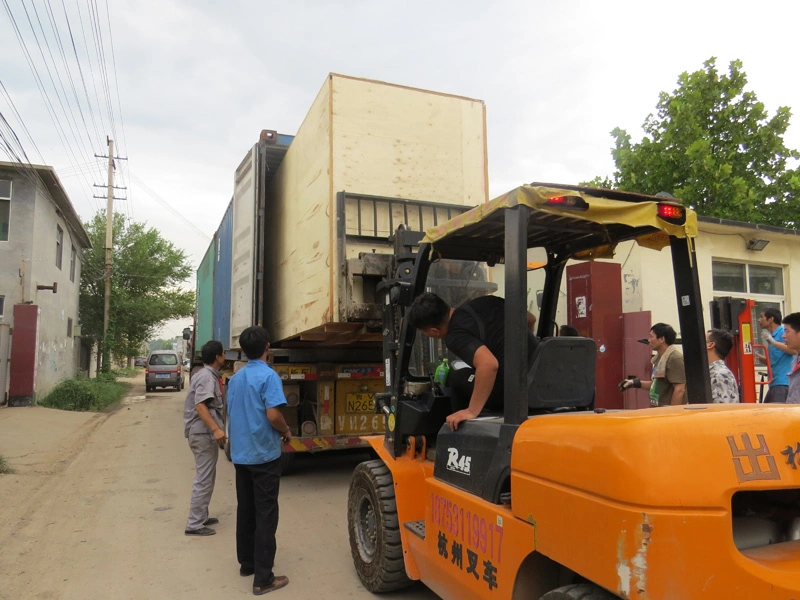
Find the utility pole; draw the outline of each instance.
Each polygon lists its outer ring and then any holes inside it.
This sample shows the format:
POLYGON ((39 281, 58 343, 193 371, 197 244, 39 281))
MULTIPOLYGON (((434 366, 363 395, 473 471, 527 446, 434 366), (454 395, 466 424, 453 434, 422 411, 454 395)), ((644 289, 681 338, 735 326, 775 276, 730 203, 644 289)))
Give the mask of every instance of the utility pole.
MULTIPOLYGON (((116 188, 113 181, 114 169, 114 141, 108 137, 108 157, 95 155, 98 158, 108 158, 108 175, 107 186, 95 186, 107 188, 106 234, 105 239, 105 270, 104 274, 105 284, 102 351, 102 368, 105 372, 110 369, 110 356, 108 340, 108 335, 111 291, 112 265, 113 223, 113 212, 114 190, 123 188, 116 188)), ((123 158, 115 157, 119 160, 127 160, 123 158)))
POLYGON ((103 328, 103 371, 109 370, 110 354, 108 348, 108 342, 107 335, 109 323, 111 288, 112 266, 113 205, 114 195, 113 177, 114 163, 113 140, 108 137, 108 173, 107 196, 106 231, 105 242, 105 286, 104 305, 103 328))

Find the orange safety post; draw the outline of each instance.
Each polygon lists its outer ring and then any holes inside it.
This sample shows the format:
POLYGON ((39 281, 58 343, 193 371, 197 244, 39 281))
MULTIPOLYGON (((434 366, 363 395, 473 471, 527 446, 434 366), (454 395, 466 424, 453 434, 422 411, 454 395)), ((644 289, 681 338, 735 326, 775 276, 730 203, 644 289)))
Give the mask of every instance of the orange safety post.
POLYGON ((739 325, 738 348, 738 353, 740 361, 740 375, 741 401, 747 403, 756 403, 756 388, 753 334, 752 317, 752 310, 755 306, 755 302, 748 298, 745 302, 745 309, 739 314, 738 321, 739 325))

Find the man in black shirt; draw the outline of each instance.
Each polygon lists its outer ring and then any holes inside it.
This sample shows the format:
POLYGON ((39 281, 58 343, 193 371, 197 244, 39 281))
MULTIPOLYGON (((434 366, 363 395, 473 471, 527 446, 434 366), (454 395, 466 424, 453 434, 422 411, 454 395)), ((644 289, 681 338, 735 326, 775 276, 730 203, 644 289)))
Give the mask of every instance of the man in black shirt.
MULTIPOLYGON (((462 408, 447 417, 447 424, 454 431, 461 421, 476 418, 485 407, 494 411, 503 411, 504 373, 504 299, 496 296, 487 296, 476 298, 456 308, 452 308, 434 293, 424 293, 416 298, 409 310, 408 317, 415 327, 430 337, 443 340, 448 349, 473 368, 450 373, 451 377, 460 380, 453 387, 462 408)), ((538 341, 529 331, 528 347, 529 357, 538 341)), ((535 317, 528 312, 528 327, 532 330, 535 323, 535 317)))

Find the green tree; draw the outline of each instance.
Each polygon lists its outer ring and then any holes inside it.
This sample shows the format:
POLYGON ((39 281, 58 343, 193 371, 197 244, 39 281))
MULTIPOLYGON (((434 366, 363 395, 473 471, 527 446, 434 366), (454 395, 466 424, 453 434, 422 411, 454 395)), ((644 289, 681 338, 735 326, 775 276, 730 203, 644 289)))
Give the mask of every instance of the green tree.
MULTIPOLYGON (((671 193, 703 215, 792 228, 797 228, 800 211, 800 171, 787 165, 788 161, 800 158, 798 151, 786 147, 783 137, 789 125, 791 113, 789 107, 780 107, 771 118, 753 91, 746 91, 747 79, 739 60, 731 61, 727 74, 718 72, 715 57, 704 62, 704 69, 680 75, 677 88, 670 94, 662 91, 654 114, 649 115, 643 125, 644 135, 641 143, 632 143, 630 134, 618 127, 611 132, 615 142, 612 154, 616 167, 613 177, 613 188, 651 194, 663 191, 671 193)), ((596 177, 590 184, 605 186, 610 180, 596 177)))
MULTIPOLYGON (((110 352, 118 356, 131 357, 137 355, 143 343, 150 338, 163 323, 171 319, 191 315, 194 309, 195 293, 179 288, 191 276, 192 268, 184 252, 162 237, 156 229, 146 227, 144 223, 126 222, 122 215, 115 214, 113 222, 112 290, 109 315, 108 346, 103 349, 104 358, 110 352)), ((99 213, 85 226, 93 247, 83 252, 82 263, 80 301, 80 315, 83 336, 92 342, 101 342, 103 337, 105 238, 105 216, 99 213)), ((104 359, 103 369, 108 369, 109 363, 104 359)))

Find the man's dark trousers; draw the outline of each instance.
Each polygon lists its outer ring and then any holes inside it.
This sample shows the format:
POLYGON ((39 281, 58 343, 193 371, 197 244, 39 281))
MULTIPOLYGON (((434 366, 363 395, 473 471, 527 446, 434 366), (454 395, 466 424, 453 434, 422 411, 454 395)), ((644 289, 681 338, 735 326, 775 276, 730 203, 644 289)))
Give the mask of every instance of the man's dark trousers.
POLYGON ((271 462, 253 465, 235 464, 237 500, 238 501, 236 534, 237 558, 243 570, 254 570, 254 587, 264 587, 270 585, 274 579, 273 566, 276 553, 276 534, 279 513, 278 500, 281 469, 279 458, 271 462))

